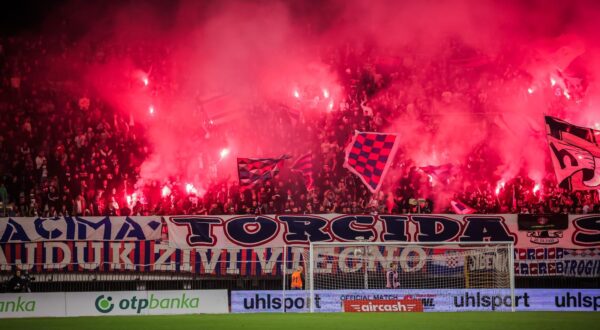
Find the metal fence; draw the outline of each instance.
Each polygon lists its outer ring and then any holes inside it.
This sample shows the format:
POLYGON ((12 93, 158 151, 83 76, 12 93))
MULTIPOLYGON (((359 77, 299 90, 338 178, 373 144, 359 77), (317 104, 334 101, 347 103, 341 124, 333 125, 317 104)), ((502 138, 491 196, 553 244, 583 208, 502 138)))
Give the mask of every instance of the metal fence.
MULTIPOLYGON (((28 275, 33 278, 28 285, 32 292, 71 292, 94 291, 123 291, 166 290, 215 289, 242 290, 276 290, 289 289, 290 276, 256 276, 250 277, 233 275, 229 276, 184 275, 178 274, 155 274, 128 272, 120 273, 70 273, 66 272, 42 273, 33 272, 28 275)), ((550 277, 516 277, 516 288, 600 288, 600 278, 550 277)), ((12 276, 12 272, 1 272, 0 277, 0 283, 7 283, 12 276)), ((9 290, 5 287, 3 291, 9 290)))

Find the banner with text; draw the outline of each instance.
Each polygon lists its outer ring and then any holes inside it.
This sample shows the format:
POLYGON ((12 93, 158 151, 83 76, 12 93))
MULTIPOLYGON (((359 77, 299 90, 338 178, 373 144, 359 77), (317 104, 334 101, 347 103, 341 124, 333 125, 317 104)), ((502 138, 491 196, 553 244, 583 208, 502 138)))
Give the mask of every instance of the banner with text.
POLYGON ((91 316, 114 315, 152 315, 175 314, 220 313, 229 313, 227 290, 187 290, 185 291, 127 291, 105 292, 72 292, 66 293, 66 316, 91 316))
POLYGON ((0 294, 0 318, 31 317, 97 316, 110 315, 153 315, 176 314, 221 313, 229 313, 229 303, 227 290, 187 290, 185 291, 132 291, 98 292, 36 293, 0 294))
POLYGON ((521 220, 521 231, 519 227, 519 214, 499 215, 355 215, 323 214, 325 215, 197 216, 165 216, 169 234, 169 244, 173 247, 184 249, 205 247, 228 248, 267 247, 290 245, 306 246, 311 242, 338 242, 355 241, 361 238, 368 241, 463 242, 498 241, 512 241, 517 248, 556 247, 567 248, 600 247, 600 215, 591 215, 583 216, 569 215, 566 229, 563 224, 553 226, 549 225, 561 221, 550 214, 521 220), (539 221, 539 225, 532 224, 539 221))
MULTIPOLYGON (((518 248, 555 247, 567 248, 600 247, 600 215, 569 215, 567 223, 553 215, 526 216, 513 214, 505 215, 354 215, 324 214, 320 215, 173 216, 164 217, 168 227, 169 245, 180 249, 201 248, 236 248, 298 246, 307 246, 309 242, 354 241, 361 238, 368 241, 463 242, 494 241, 513 241, 518 248)), ((85 241, 140 241, 161 239, 161 218, 157 216, 135 217, 68 217, 46 218, 0 218, 0 243, 11 243, 85 241)))
MULTIPOLYGON (((128 271, 143 272, 181 272, 208 275, 281 276, 285 268, 288 273, 299 266, 306 266, 307 247, 268 248, 190 249, 181 250, 151 241, 134 242, 52 242, 0 244, 0 270, 10 271, 13 267, 32 272, 62 271, 73 272, 124 272, 128 271)), ((508 264, 505 254, 479 253, 467 256, 463 259, 446 255, 449 251, 411 246, 380 246, 370 249, 371 256, 366 266, 383 274, 391 262, 397 262, 400 271, 414 274, 418 276, 430 273, 460 276, 466 271, 498 270, 505 271, 508 264), (425 262, 408 262, 409 256, 417 257, 425 262)), ((600 277, 600 249, 567 249, 554 248, 515 249, 515 276, 545 276, 600 277)), ((354 262, 355 247, 336 247, 321 251, 316 257, 320 260, 315 271, 323 274, 344 273, 354 273, 363 266, 362 262, 354 262)))
POLYGON ((65 293, 2 293, 0 296, 0 318, 33 317, 46 317, 65 316, 65 293))
MULTIPOLYGON (((434 289, 412 290, 380 289, 382 290, 317 290, 314 294, 314 311, 319 312, 343 312, 344 301, 370 301, 374 304, 383 300, 404 301, 420 301, 424 312, 496 311, 511 311, 512 300, 509 290, 489 289, 434 289)), ((588 311, 595 312, 600 311, 600 289, 515 289, 515 303, 517 311, 588 311)), ((310 297, 308 291, 231 291, 231 313, 281 312, 309 312, 308 298, 310 297)))
POLYGON ((50 241, 132 241, 155 240, 161 239, 161 218, 157 216, 147 217, 70 217, 38 218, 24 217, 0 218, 0 243, 12 243, 50 241))

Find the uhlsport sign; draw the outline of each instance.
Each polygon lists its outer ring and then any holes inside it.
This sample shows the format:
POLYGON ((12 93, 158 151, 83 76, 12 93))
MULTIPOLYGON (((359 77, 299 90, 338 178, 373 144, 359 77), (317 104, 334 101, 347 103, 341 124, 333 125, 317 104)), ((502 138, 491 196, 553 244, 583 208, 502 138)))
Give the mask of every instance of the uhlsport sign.
MULTIPOLYGON (((398 305, 398 302, 418 302, 424 312, 497 311, 511 311, 512 302, 509 290, 503 289, 429 289, 419 290, 413 289, 399 290, 384 289, 380 290, 317 290, 314 294, 314 312, 341 312, 358 304, 362 312, 384 309, 388 306, 398 305), (381 303, 387 300, 389 304, 381 303)), ((515 289, 515 306, 517 311, 581 311, 600 312, 600 289, 515 289)), ((231 291, 231 313, 280 312, 309 312, 309 291, 231 291)), ((405 310, 399 307, 397 311, 408 311, 408 306, 405 310)), ((393 311, 391 306, 388 311, 393 311)))

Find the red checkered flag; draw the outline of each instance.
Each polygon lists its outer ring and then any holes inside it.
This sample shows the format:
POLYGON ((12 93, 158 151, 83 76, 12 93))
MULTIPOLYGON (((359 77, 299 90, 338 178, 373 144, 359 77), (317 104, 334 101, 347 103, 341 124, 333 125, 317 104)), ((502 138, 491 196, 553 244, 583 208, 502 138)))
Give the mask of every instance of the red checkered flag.
POLYGON ((359 177, 372 193, 378 191, 383 181, 387 171, 395 155, 397 149, 398 139, 396 134, 366 132, 360 132, 356 131, 352 140, 346 149, 344 167, 359 177))
POLYGON ((307 154, 300 156, 291 167, 291 170, 302 174, 307 190, 309 191, 313 189, 313 168, 312 161, 313 163, 312 153, 307 153, 307 154))
POLYGON ((289 159, 290 156, 285 155, 279 158, 237 158, 238 172, 240 188, 242 190, 250 188, 267 180, 273 179, 278 174, 280 169, 283 165, 284 160, 289 159))

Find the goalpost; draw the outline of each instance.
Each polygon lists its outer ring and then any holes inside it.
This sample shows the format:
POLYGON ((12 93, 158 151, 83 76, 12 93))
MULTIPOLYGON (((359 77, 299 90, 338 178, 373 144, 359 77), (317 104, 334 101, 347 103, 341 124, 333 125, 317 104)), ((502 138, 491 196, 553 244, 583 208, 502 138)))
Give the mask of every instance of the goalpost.
POLYGON ((492 294, 502 296, 510 296, 510 310, 515 312, 514 273, 514 242, 440 242, 436 243, 414 242, 319 242, 311 243, 304 257, 306 262, 306 288, 309 292, 310 311, 314 313, 315 290, 352 290, 389 289, 391 293, 400 293, 404 290, 426 290, 437 289, 436 297, 455 294, 461 290, 483 289, 492 294))

